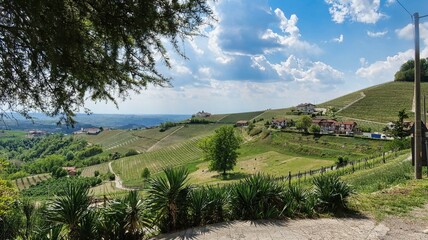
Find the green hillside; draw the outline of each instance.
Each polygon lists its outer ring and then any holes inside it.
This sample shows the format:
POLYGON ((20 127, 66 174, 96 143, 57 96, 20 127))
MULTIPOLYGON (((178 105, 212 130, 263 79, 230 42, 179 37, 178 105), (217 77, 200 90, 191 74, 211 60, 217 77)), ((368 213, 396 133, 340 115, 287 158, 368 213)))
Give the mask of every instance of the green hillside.
MULTIPOLYGON (((390 82, 387 83, 360 90, 355 92, 318 105, 321 107, 327 107, 331 106, 340 109, 352 102, 356 101, 348 107, 338 112, 337 115, 348 119, 365 120, 383 123, 396 120, 398 111, 405 108, 410 117, 414 117, 411 112, 413 100, 413 94, 414 88, 413 83, 407 82, 390 82), (366 96, 362 97, 361 92, 366 96)), ((428 94, 428 83, 421 83, 421 95, 428 94)))

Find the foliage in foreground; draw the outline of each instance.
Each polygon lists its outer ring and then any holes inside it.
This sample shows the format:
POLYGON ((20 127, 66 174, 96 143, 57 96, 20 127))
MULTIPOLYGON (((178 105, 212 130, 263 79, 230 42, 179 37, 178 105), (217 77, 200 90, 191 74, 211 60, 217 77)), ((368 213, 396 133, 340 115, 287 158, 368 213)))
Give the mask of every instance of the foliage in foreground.
POLYGON ((186 228, 230 220, 275 219, 283 219, 288 217, 311 216, 321 213, 342 210, 346 208, 346 200, 351 192, 350 187, 337 178, 322 176, 316 179, 314 188, 305 189, 296 185, 288 187, 282 182, 276 181, 269 175, 257 174, 231 185, 220 187, 209 186, 196 188, 187 184, 188 176, 188 170, 184 168, 170 169, 164 170, 164 175, 151 179, 148 183, 147 196, 144 202, 136 191, 131 192, 124 198, 111 201, 104 206, 95 208, 91 207, 92 199, 88 194, 88 185, 71 182, 65 187, 64 194, 47 203, 46 207, 41 212, 44 217, 38 214, 39 221, 33 222, 31 216, 34 212, 26 203, 26 211, 22 210, 25 204, 18 204, 17 211, 13 214, 6 216, 6 221, 13 222, 7 229, 10 238, 26 235, 45 240, 48 234, 53 234, 70 239, 142 239, 149 229, 156 229, 162 232, 168 232, 186 228), (27 228, 19 228, 28 220, 27 228))

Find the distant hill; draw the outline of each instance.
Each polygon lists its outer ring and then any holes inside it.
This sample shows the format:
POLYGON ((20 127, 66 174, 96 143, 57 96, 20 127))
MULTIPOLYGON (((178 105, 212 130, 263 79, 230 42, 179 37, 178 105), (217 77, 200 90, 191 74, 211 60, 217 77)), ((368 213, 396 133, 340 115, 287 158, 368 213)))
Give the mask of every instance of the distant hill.
POLYGON ((30 115, 35 118, 33 122, 24 118, 18 114, 16 114, 16 120, 12 119, 6 119, 5 125, 0 125, 0 129, 8 128, 14 130, 26 130, 35 129, 44 130, 50 132, 56 132, 71 133, 80 129, 80 128, 97 127, 120 129, 125 129, 142 128, 156 126, 163 122, 170 121, 174 122, 181 121, 190 117, 190 115, 177 115, 167 114, 145 115, 121 114, 77 114, 75 118, 77 123, 73 128, 62 125, 63 126, 59 126, 55 123, 59 120, 55 118, 48 117, 43 114, 38 113, 34 113, 30 115))

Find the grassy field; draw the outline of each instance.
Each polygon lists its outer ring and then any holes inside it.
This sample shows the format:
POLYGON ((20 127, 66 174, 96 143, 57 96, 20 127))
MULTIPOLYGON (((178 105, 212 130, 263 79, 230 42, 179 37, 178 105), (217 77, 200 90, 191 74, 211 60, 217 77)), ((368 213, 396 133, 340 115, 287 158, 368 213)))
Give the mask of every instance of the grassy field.
POLYGON ((347 157, 351 160, 358 159, 365 157, 369 157, 372 155, 376 155, 381 153, 387 141, 379 140, 373 140, 361 138, 347 137, 340 137, 325 135, 318 136, 284 132, 273 132, 271 136, 270 142, 268 142, 268 146, 273 145, 282 149, 281 151, 292 152, 300 156, 305 155, 325 158, 330 159, 335 159, 339 156, 347 157))
POLYGON ((317 169, 324 166, 324 167, 332 165, 333 161, 324 159, 320 159, 309 157, 301 157, 282 153, 275 151, 269 151, 263 153, 239 157, 237 164, 230 176, 225 180, 219 173, 208 171, 209 162, 202 162, 196 165, 196 169, 190 175, 190 182, 194 184, 210 184, 217 183, 221 184, 233 182, 253 174, 260 172, 267 173, 274 176, 284 176, 288 175, 288 172, 296 173, 299 171, 307 171, 317 169))
POLYGON ((332 107, 337 109, 338 110, 344 107, 362 97, 361 93, 364 92, 364 94, 366 89, 363 90, 354 92, 340 97, 321 104, 317 105, 317 107, 326 108, 332 107))
MULTIPOLYGON (((348 108, 338 113, 338 115, 350 118, 367 120, 384 123, 396 120, 398 112, 399 111, 405 108, 410 117, 414 117, 411 112, 413 100, 413 83, 405 82, 390 82, 361 90, 352 94, 341 97, 319 105, 322 106, 328 106, 330 105, 335 106, 346 105, 345 102, 349 102, 356 98, 359 92, 363 92, 367 96, 353 104, 348 108), (350 99, 346 101, 343 99, 350 99)), ((428 83, 421 83, 421 95, 428 94, 428 83)))
POLYGON ((103 163, 86 167, 81 169, 82 171, 81 176, 88 177, 93 177, 95 171, 99 171, 100 174, 104 174, 109 172, 108 163, 109 162, 104 162, 106 163, 103 163))
POLYGON ((18 190, 21 190, 26 189, 33 185, 36 185, 37 183, 48 179, 52 177, 51 176, 49 173, 44 173, 46 174, 39 174, 17 179, 15 181, 16 187, 17 185, 18 190))
POLYGON ((27 133, 24 131, 20 131, 4 130, 0 130, 0 138, 4 140, 9 139, 20 139, 25 138, 27 133))

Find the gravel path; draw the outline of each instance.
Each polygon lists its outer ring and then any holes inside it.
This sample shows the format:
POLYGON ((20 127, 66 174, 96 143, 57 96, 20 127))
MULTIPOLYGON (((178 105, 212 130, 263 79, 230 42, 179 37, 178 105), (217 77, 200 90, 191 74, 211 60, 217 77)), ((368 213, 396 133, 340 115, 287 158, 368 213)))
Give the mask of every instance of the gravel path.
POLYGON ((288 239, 298 240, 309 239, 315 240, 322 239, 400 239, 411 240, 415 239, 428 240, 428 219, 414 218, 416 219, 390 217, 379 223, 369 218, 332 218, 310 219, 304 219, 284 221, 238 221, 216 224, 203 227, 188 229, 187 230, 166 235, 161 235, 154 239, 244 239, 253 240, 288 239))

